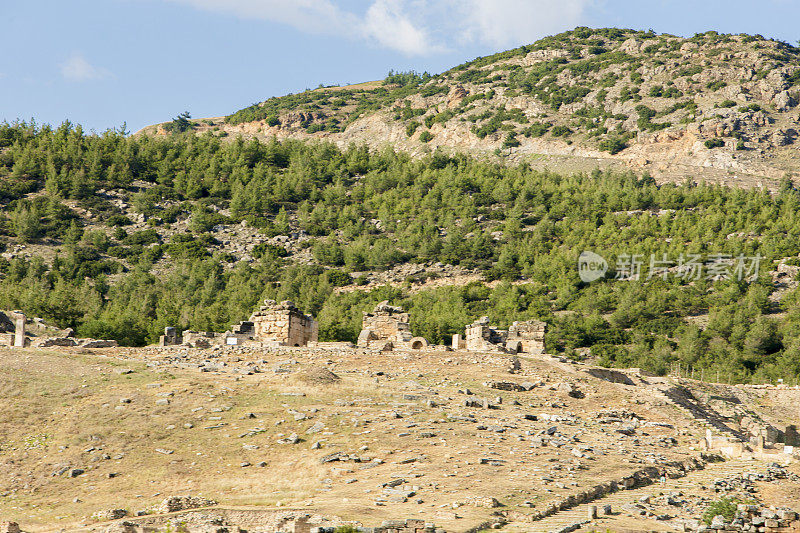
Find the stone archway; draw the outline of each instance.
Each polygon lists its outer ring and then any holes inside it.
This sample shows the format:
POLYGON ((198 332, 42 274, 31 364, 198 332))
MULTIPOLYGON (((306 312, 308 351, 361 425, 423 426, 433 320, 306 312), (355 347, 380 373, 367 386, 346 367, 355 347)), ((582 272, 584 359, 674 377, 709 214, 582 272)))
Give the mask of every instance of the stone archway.
POLYGON ((507 350, 515 354, 520 353, 523 351, 523 345, 521 341, 511 341, 507 343, 507 350))
POLYGON ((424 338, 420 337, 416 337, 409 340, 411 349, 417 351, 422 350, 428 347, 428 342, 424 338))

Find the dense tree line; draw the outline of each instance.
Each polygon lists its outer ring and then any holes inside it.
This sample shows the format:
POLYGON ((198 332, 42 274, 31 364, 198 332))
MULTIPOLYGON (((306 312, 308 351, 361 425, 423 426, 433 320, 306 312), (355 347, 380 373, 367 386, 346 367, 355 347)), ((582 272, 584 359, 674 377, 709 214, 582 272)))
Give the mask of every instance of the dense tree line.
POLYGON ((606 365, 639 366, 664 373, 675 361, 744 381, 797 376, 800 371, 800 293, 790 291, 778 304, 769 274, 775 260, 800 255, 800 194, 788 180, 777 194, 692 183, 659 185, 646 175, 596 173, 567 176, 535 171, 524 164, 510 167, 437 152, 418 160, 393 151, 297 142, 224 141, 210 135, 176 134, 161 138, 127 135, 123 130, 88 135, 68 122, 56 128, 23 123, 0 125, 0 249, 17 242, 59 244, 57 257, 0 260, 0 308, 19 308, 78 330, 80 335, 113 338, 134 346, 154 341, 165 326, 220 331, 247 317, 263 298, 290 299, 319 318, 323 340, 355 340, 363 312, 385 298, 410 309, 413 332, 440 344, 480 315, 487 315, 499 326, 534 317, 549 322, 548 350, 569 355, 588 347, 606 365), (660 277, 635 281, 614 280, 613 259, 634 254, 763 256, 760 277, 754 280, 660 277), (406 287, 340 292, 336 287, 360 283, 365 272, 385 270, 407 262, 459 265, 482 272, 493 288, 481 283, 411 293, 406 287), (280 246, 262 245, 254 251, 255 263, 238 262, 220 249, 211 230, 216 224, 238 224, 245 220, 267 236, 306 231, 313 264, 300 264, 280 246), (576 261, 583 249, 599 252, 613 264, 606 277, 591 284, 580 281, 576 261), (150 229, 133 231, 128 214, 97 192, 111 189, 125 190, 135 211, 147 216, 150 229), (191 232, 165 239, 158 230, 188 218, 191 232), (86 228, 86 212, 106 228, 86 228))

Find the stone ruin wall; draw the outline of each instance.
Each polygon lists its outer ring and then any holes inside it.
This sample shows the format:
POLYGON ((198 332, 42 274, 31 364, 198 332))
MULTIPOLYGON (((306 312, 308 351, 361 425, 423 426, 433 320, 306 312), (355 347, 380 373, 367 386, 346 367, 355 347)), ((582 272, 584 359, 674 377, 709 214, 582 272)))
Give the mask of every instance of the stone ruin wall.
POLYGON ((426 350, 432 348, 424 338, 412 336, 408 313, 401 308, 389 305, 389 301, 383 301, 377 305, 372 313, 364 313, 364 318, 361 324, 361 332, 358 336, 357 347, 362 348, 376 348, 383 351, 390 350, 426 350))
MULTIPOLYGON (((215 345, 240 345, 301 347, 318 344, 318 323, 311 317, 303 314, 289 301, 278 303, 267 299, 264 305, 251 316, 249 320, 233 326, 231 330, 223 334, 185 331, 180 335, 172 328, 167 328, 160 341, 161 346, 181 345, 193 347, 205 348, 215 345)), ((546 350, 544 345, 546 323, 537 321, 515 321, 507 331, 490 326, 488 317, 483 317, 465 328, 465 336, 453 335, 452 349, 477 352, 542 354, 546 350)), ((378 304, 371 313, 364 313, 361 330, 356 347, 383 351, 400 350, 449 350, 451 347, 431 346, 424 337, 412 337, 409 314, 401 308, 389 305, 387 300, 378 304)))
POLYGON ((275 305, 268 301, 258 312, 254 313, 250 320, 253 324, 253 336, 256 341, 272 340, 284 345, 293 346, 305 346, 309 343, 318 341, 318 324, 314 319, 301 313, 291 302, 283 302, 279 305, 275 305))
POLYGON ((372 313, 365 313, 362 322, 362 329, 358 337, 357 346, 364 348, 395 349, 403 349, 420 350, 428 348, 428 341, 421 337, 413 337, 411 332, 409 315, 401 308, 388 305, 388 300, 378 304, 372 313))
POLYGON ((27 318, 25 314, 20 311, 11 311, 7 317, 4 313, 0 313, 0 346, 13 347, 26 347, 29 343, 26 334, 26 324, 27 318))
POLYGON ((248 320, 233 326, 231 330, 223 334, 185 330, 179 335, 175 328, 165 328, 165 334, 160 337, 159 345, 163 347, 179 345, 200 348, 207 348, 213 345, 240 345, 255 344, 279 346, 306 346, 310 343, 316 343, 318 338, 318 324, 312 317, 305 315, 290 301, 284 301, 279 304, 271 300, 267 300, 248 320))
POLYGON ((493 352, 504 351, 508 332, 490 327, 488 321, 488 317, 483 317, 474 323, 465 327, 465 348, 469 351, 486 351, 493 352))
POLYGON ((12 311, 7 314, 0 312, 0 346, 15 348, 29 347, 34 348, 63 347, 76 347, 93 349, 98 348, 118 347, 117 341, 111 340, 102 340, 87 338, 75 338, 72 328, 61 329, 44 323, 42 318, 33 318, 30 322, 22 311, 12 311))
POLYGON ((545 349, 544 342, 546 323, 537 321, 518 321, 513 323, 508 331, 490 327, 488 317, 483 317, 474 323, 465 327, 465 340, 454 336, 454 342, 453 349, 465 349, 469 351, 482 351, 497 352, 543 354, 545 349))
POLYGON ((406 312, 401 314, 378 314, 366 315, 363 320, 362 325, 362 330, 369 330, 375 340, 396 340, 407 341, 412 337, 409 322, 409 316, 406 312))
POLYGON ((518 321, 513 323, 508 332, 508 338, 507 343, 518 352, 533 354, 542 354, 545 350, 545 339, 546 323, 538 321, 518 321), (515 349, 518 345, 521 349, 515 349))
MULTIPOLYGON (((218 533, 222 531, 255 531, 263 533, 335 533, 337 527, 348 524, 337 517, 326 517, 310 511, 278 511, 217 508, 206 508, 176 513, 170 516, 154 515, 143 517, 131 517, 123 510, 117 515, 106 518, 115 520, 104 528, 105 533, 155 533, 159 531, 183 530, 189 533, 218 533)), ((419 519, 405 519, 403 520, 384 520, 380 526, 372 527, 354 527, 359 533, 445 533, 444 529, 438 528, 432 523, 419 519)), ((15 522, 5 523, 5 528, 0 533, 22 533, 15 522)))

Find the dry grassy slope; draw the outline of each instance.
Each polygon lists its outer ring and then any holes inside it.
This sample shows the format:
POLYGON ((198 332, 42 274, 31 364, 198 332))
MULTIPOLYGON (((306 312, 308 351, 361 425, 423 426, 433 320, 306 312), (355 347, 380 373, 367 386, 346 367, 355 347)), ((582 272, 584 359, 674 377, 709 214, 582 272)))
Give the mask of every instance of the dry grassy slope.
MULTIPOLYGON (((232 124, 220 118, 197 121, 197 132, 261 138, 327 139, 344 147, 353 142, 379 146, 387 143, 418 156, 438 147, 488 156, 502 147, 508 133, 516 133, 521 146, 502 150, 502 157, 515 161, 527 161, 537 167, 565 171, 617 168, 647 170, 662 180, 683 180, 686 176, 747 186, 760 185, 771 187, 787 173, 800 172, 800 153, 797 148, 798 101, 800 97, 800 54, 797 48, 757 36, 707 34, 691 39, 626 30, 576 31, 547 38, 525 47, 461 65, 434 78, 412 93, 387 99, 376 84, 324 89, 262 102, 263 111, 279 118, 281 123, 270 127, 265 119, 232 124), (525 129, 536 123, 570 127, 575 133, 566 137, 556 136, 554 128, 542 136, 526 136, 525 129), (505 119, 498 130, 481 139, 473 131, 487 125, 501 108, 517 116, 505 119), (627 148, 614 155, 603 150, 600 141, 619 135, 632 135, 627 148), (658 113, 651 123, 672 125, 664 129, 638 124, 640 104, 658 113), (429 130, 422 124, 410 137, 406 129, 411 122, 423 123, 427 119, 434 121, 429 130), (711 138, 722 138, 726 146, 709 150, 703 143, 711 138), (378 109, 358 108, 359 100, 379 101, 378 109), (420 142, 420 134, 427 129, 434 137, 429 143, 420 142), (737 150, 737 136, 742 138, 746 150, 737 150), (561 106, 551 95, 559 93, 561 106), (326 131, 309 132, 329 125, 326 131), (349 96, 337 100, 344 90, 349 96)), ((141 130, 149 134, 165 133, 158 125, 141 130)))
MULTIPOLYGON (((53 530, 93 523, 86 518, 98 509, 125 508, 132 512, 147 509, 169 496, 189 493, 215 499, 225 506, 293 506, 374 525, 384 519, 421 517, 458 532, 489 519, 493 510, 467 504, 471 497, 495 497, 508 509, 525 511, 524 500, 542 509, 549 501, 651 464, 698 455, 694 447, 705 429, 654 392, 661 379, 633 386, 613 384, 577 371, 581 368, 546 358, 523 359, 521 373, 510 375, 507 356, 449 353, 372 355, 363 353, 293 349, 281 354, 263 353, 225 356, 211 360, 220 372, 199 372, 197 367, 211 352, 191 351, 119 350, 95 354, 21 350, 0 352, 0 435, 0 519, 14 519, 29 531, 53 530), (615 425, 597 424, 595 413, 607 409, 628 409, 648 421, 674 423, 675 429, 642 426, 633 438, 617 434, 615 425), (417 492, 405 503, 375 504, 382 493, 381 484, 403 478, 405 488, 417 492), (543 382, 530 392, 503 392, 483 386, 489 379, 543 382), (465 387, 480 397, 504 399, 498 409, 462 408, 465 387), (530 436, 553 426, 568 444, 536 448, 530 436), (342 378, 335 385, 304 377, 309 370, 327 366, 342 378), (364 461, 320 463, 320 458, 335 451, 356 455, 364 461), (566 417, 561 421, 527 421, 522 415, 545 413, 566 417), (556 385, 572 382, 586 397, 573 399, 556 385), (263 372, 247 376, 233 371, 255 363, 263 372), (68 473, 53 475, 65 467, 84 469, 85 473, 71 479, 68 473), (678 438, 677 447, 661 447, 658 441, 667 435, 678 438), (294 445, 278 442, 294 432, 303 439, 294 445), (571 453, 577 446, 590 448, 582 459, 571 453), (319 421, 325 428, 309 435, 306 430, 319 421), (504 460, 501 466, 481 464, 481 459, 504 460), (474 422, 449 418, 474 414, 474 422)), ((782 424, 798 423, 796 390, 752 406, 779 415, 782 424)))

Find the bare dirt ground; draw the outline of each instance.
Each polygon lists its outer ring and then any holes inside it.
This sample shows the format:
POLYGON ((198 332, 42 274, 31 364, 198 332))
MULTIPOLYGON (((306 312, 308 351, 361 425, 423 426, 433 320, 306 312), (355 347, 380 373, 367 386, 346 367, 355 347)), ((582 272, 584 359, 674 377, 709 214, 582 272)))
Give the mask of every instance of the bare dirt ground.
MULTIPOLYGON (((547 356, 521 358, 521 368, 510 374, 511 356, 457 352, 379 354, 356 350, 255 350, 119 349, 92 351, 0 350, 0 519, 18 521, 25 532, 104 527, 89 517, 98 510, 119 508, 134 512, 151 510, 167 496, 189 494, 210 498, 227 507, 268 509, 301 508, 370 526, 395 518, 420 518, 450 531, 462 531, 494 521, 508 522, 507 530, 540 530, 527 516, 604 481, 619 479, 644 468, 700 458, 699 444, 707 425, 673 404, 659 391, 672 384, 668 378, 637 377, 628 386, 588 376, 584 367, 547 356), (531 390, 507 391, 486 386, 492 381, 533 384, 531 390), (327 379, 321 369, 332 371, 339 379, 327 379)), ((774 423, 799 424, 798 390, 753 393, 753 407, 774 423)), ((797 501, 800 482, 765 483, 759 495, 778 504, 797 501)), ((693 482, 691 473, 681 490, 687 494, 708 485, 707 475, 693 482)), ((622 513, 620 526, 651 518, 622 513)), ((764 465, 752 461, 733 469, 756 471, 764 465)), ((558 512, 547 520, 568 520, 572 517, 558 512)))

